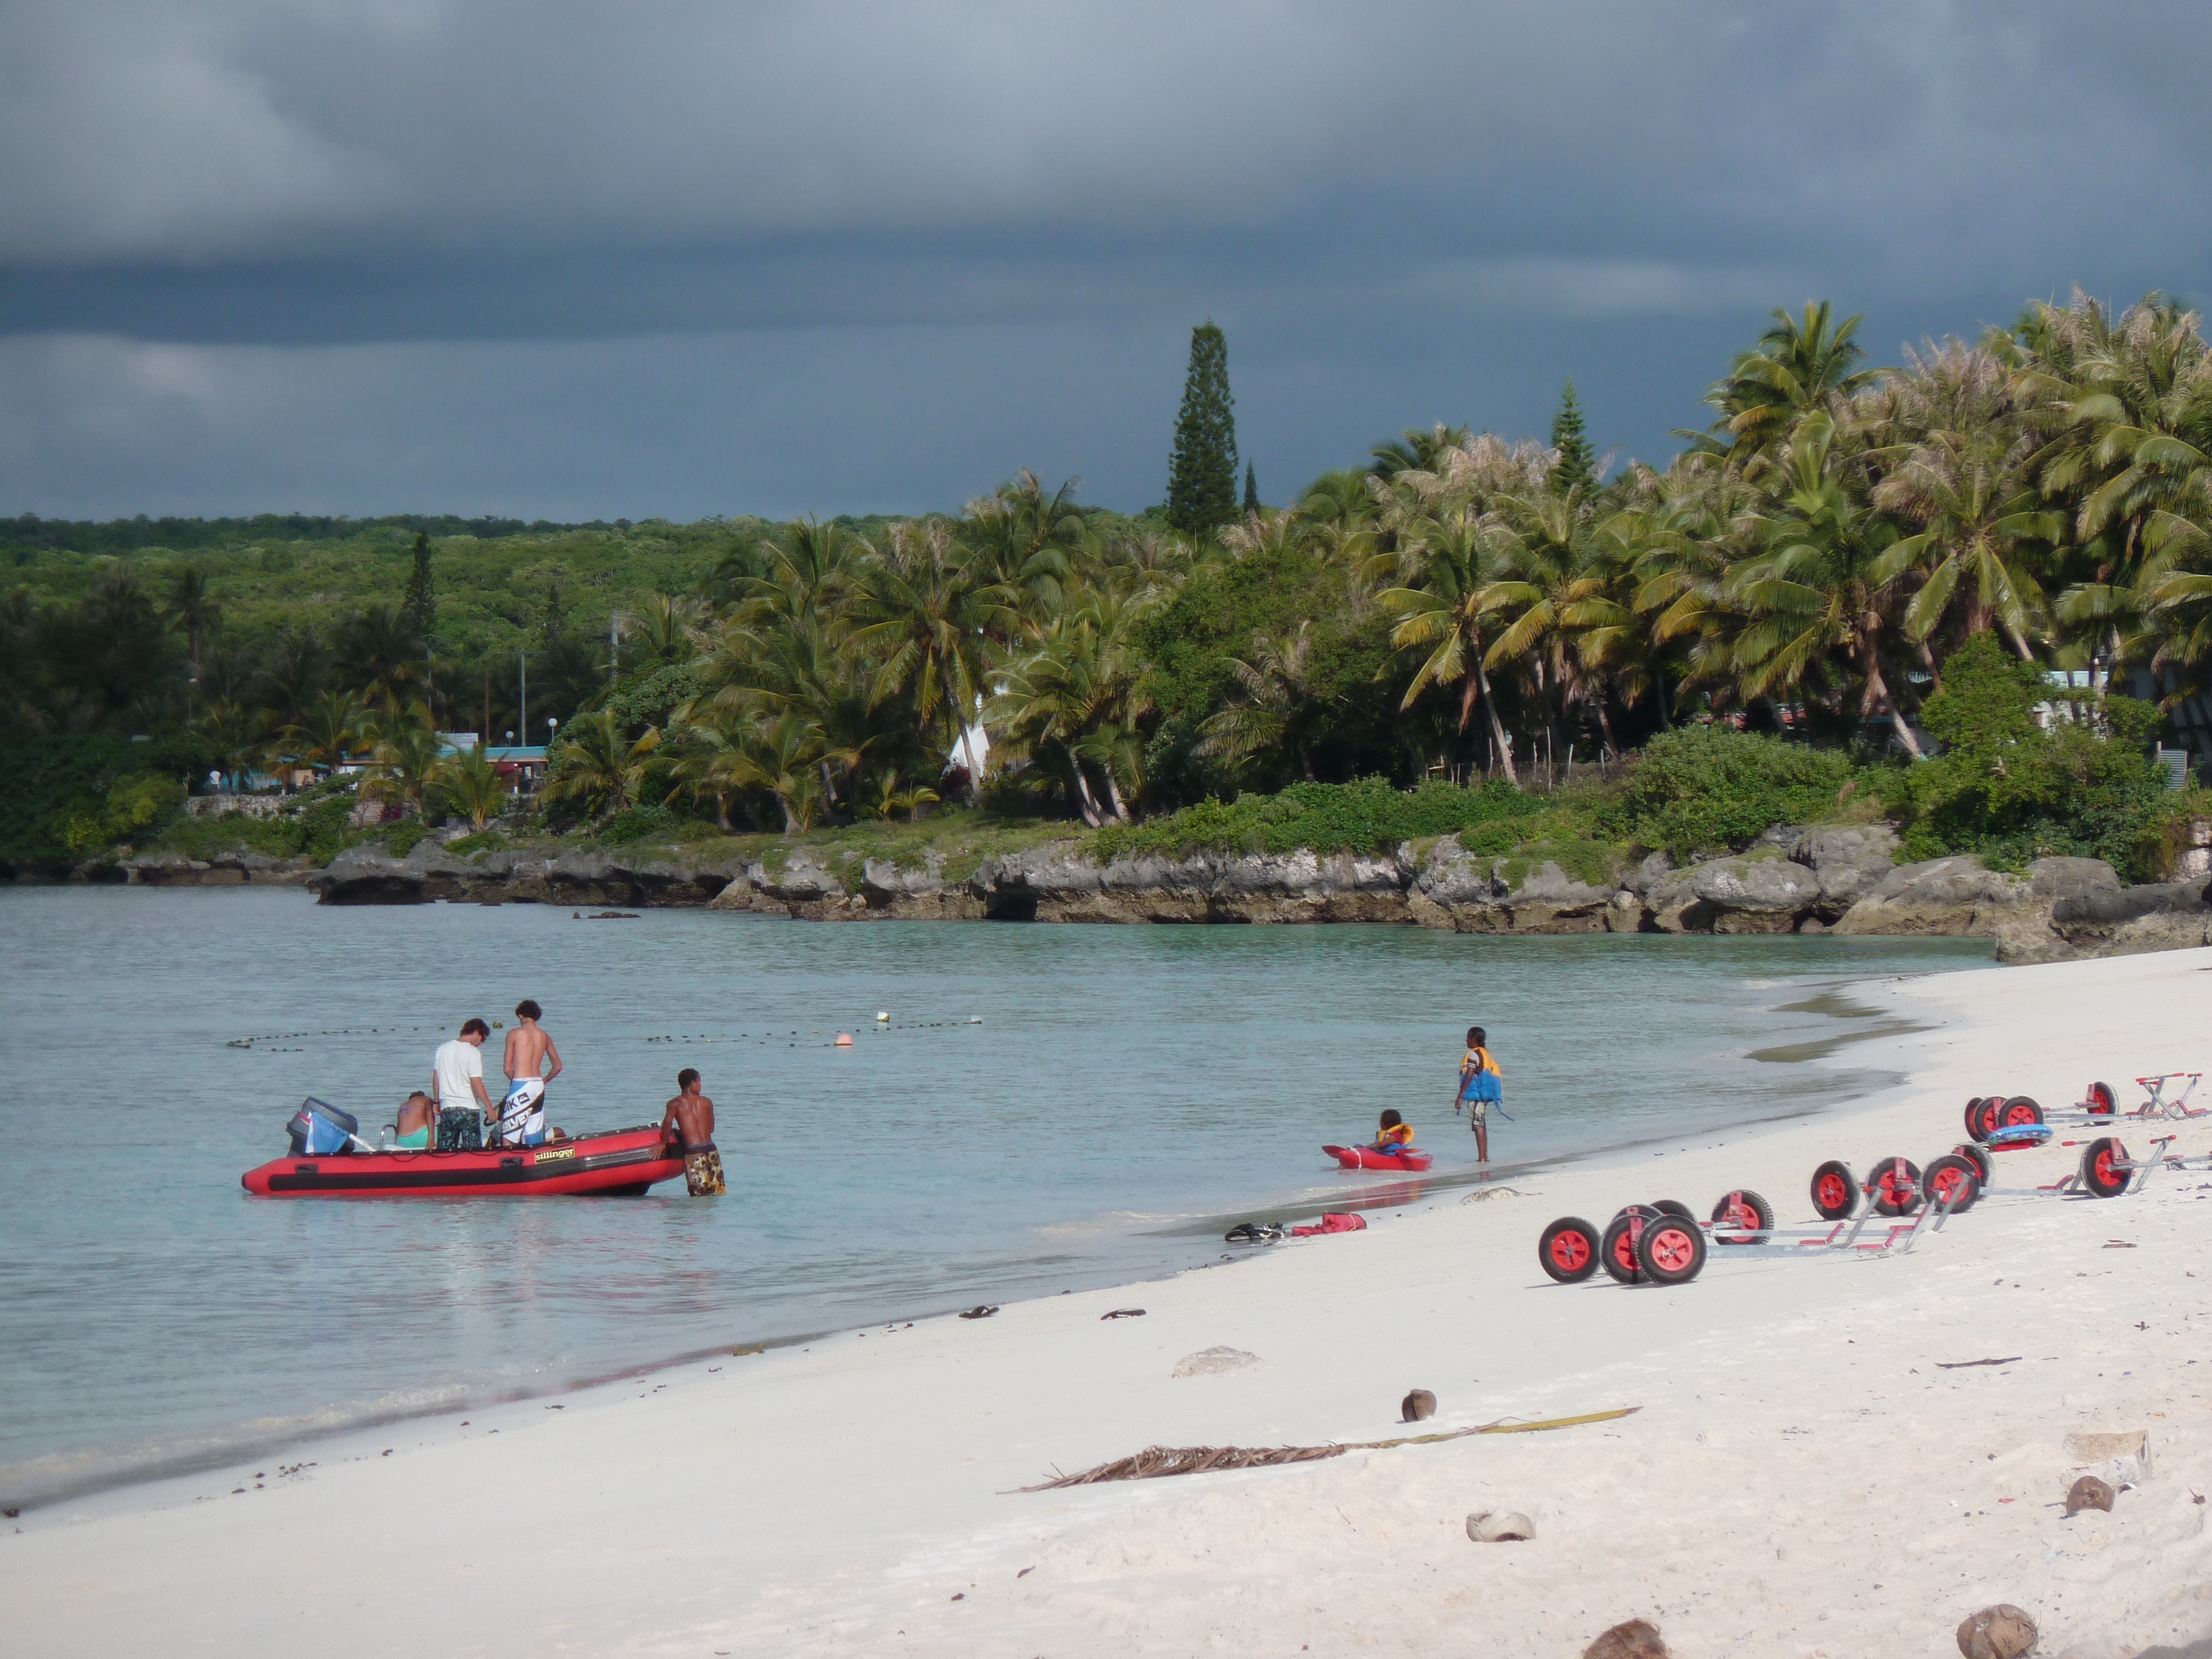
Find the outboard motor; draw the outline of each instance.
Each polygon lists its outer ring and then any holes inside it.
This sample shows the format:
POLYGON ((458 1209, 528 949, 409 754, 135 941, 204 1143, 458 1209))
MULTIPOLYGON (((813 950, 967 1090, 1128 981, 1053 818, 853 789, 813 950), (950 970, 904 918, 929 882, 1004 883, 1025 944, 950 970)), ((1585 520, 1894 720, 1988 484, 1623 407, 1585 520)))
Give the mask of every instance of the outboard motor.
POLYGON ((349 1151, 358 1129, 358 1121, 352 1115, 310 1096, 288 1122, 291 1156, 337 1156, 349 1151))
POLYGON ((494 1146, 537 1146, 545 1139, 544 1104, 545 1085, 541 1079, 530 1079, 514 1081, 499 1107, 497 1120, 491 1139, 494 1146))

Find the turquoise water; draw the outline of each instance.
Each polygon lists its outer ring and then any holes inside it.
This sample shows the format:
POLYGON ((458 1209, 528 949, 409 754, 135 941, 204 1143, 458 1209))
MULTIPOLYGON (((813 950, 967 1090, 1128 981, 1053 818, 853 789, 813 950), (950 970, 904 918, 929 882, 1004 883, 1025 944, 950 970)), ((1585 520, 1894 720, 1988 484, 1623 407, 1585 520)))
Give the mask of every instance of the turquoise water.
POLYGON ((1516 1121, 1494 1125, 1493 1158, 1528 1160, 1815 1106, 1845 1091, 1834 1072, 1750 1055, 1865 1026, 1792 1004, 1850 977, 1979 966, 1984 942, 1659 938, 1497 939, 1383 927, 1091 927, 918 923, 821 924, 673 910, 601 921, 534 906, 325 909, 291 890, 0 890, 0 1030, 12 1085, 0 1110, 0 1497, 12 1503, 274 1444, 313 1431, 577 1383, 690 1352, 1164 1272, 1217 1259, 1228 1218, 1310 1215, 1362 1194, 1408 1197, 1407 1183, 1333 1170, 1319 1145, 1369 1138, 1382 1107, 1400 1109, 1437 1159, 1431 1193, 1473 1164, 1473 1139, 1449 1109, 1464 1027, 1486 1026, 1516 1121), (729 1196, 692 1202, 677 1184, 641 1200, 252 1200, 237 1176, 284 1150, 283 1120, 309 1092, 357 1113, 372 1137, 465 1017, 504 1018, 523 995, 540 1000, 568 1066, 552 1090, 552 1121, 575 1131, 656 1121, 680 1066, 697 1066, 718 1108, 729 1196))

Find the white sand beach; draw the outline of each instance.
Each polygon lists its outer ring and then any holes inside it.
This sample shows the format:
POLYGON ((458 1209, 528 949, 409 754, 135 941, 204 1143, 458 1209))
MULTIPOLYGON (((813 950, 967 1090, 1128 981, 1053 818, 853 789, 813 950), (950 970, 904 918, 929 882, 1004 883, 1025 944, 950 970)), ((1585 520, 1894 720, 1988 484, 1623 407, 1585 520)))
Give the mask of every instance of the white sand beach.
MULTIPOLYGON (((1649 1618, 1679 1656, 1820 1659, 1954 1655, 1958 1621, 1994 1601, 2027 1608, 2061 1659, 2113 1659, 2212 1638, 2212 1174, 2160 1173, 2144 1194, 2102 1202, 1993 1195, 1905 1255, 1714 1256, 1686 1286, 1555 1285, 1537 1270, 1534 1239, 1551 1218, 1671 1196, 1703 1212, 1731 1186, 1763 1191, 1786 1226, 1808 1224, 1808 1177, 1823 1158, 1933 1158, 1959 1140, 1965 1098, 1998 1088, 2062 1108, 2101 1077, 2132 1106, 2137 1074, 2212 1067, 2212 950, 1869 983, 1854 994, 1928 1029, 1854 1046, 1834 1062, 1894 1071, 1907 1080, 1836 1113, 1633 1152, 1510 1182, 1522 1195, 1376 1213, 1366 1233, 1290 1243, 1163 1282, 1009 1305, 987 1321, 939 1318, 660 1370, 635 1382, 328 1439, 256 1464, 35 1510, 0 1532, 0 1649, 27 1656, 1008 1655, 1576 1654, 1609 1625, 1649 1618), (1634 1406, 1636 1416, 1579 1428, 1358 1452, 1313 1464, 1024 1494, 1012 1489, 1155 1445, 1316 1444, 1634 1406), (2069 1431, 2148 1431, 2151 1468, 2109 1513, 2063 1518, 2057 1502, 2086 1464, 2067 1451, 2069 1431), (1533 1541, 1474 1544, 1467 1516, 1504 1509, 1534 1517, 1533 1541), (1177 1378, 1180 1358, 1218 1346, 1257 1356, 1248 1368, 1177 1378), (1398 1401, 1417 1386, 1441 1402, 1420 1431, 1399 1426, 1398 1401)), ((2058 1146, 1998 1159, 2001 1190, 2058 1180, 2080 1155, 2058 1146)), ((2212 1152, 2211 1116, 2179 1126, 2175 1152, 2212 1152)), ((1420 1122, 1431 1146, 1465 1128, 1420 1122)), ((1634 1063, 1633 1010, 1617 1044, 1634 1063)))

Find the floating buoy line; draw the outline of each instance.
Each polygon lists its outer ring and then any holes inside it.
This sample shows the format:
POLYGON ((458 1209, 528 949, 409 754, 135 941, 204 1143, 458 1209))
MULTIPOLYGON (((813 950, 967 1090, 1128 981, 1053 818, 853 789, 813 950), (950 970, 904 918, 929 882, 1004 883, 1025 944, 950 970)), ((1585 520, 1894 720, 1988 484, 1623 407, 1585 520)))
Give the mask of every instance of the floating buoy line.
MULTIPOLYGON (((419 1035, 427 1028, 393 1026, 254 1035, 228 1039, 223 1046, 236 1049, 276 1054, 307 1053, 305 1047, 275 1046, 305 1042, 308 1039, 390 1035, 419 1035)), ((789 1048, 802 1046, 795 1040, 803 1034, 814 1040, 824 1036, 823 1029, 793 1030, 763 1032, 758 1038, 745 1031, 644 1036, 646 1044, 713 1043, 718 1041, 765 1046, 781 1038, 789 1048)), ((872 1022, 855 1023, 854 1030, 886 1036, 933 1030, 977 1027, 984 1024, 981 1016, 912 1022, 903 1025, 893 1025, 887 1012, 878 1012, 872 1022)), ((806 1046, 843 1048, 854 1047, 853 1032, 840 1030, 826 1042, 810 1042, 806 1046)))

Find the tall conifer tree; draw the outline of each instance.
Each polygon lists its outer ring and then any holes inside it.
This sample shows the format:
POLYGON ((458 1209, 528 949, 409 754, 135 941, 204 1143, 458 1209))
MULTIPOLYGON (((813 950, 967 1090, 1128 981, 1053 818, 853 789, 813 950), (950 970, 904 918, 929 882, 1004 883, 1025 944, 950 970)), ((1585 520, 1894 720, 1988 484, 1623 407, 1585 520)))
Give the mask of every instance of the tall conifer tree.
POLYGON ((1179 529, 1202 535, 1236 520, 1237 457, 1227 368, 1225 335, 1210 320, 1194 329, 1186 386, 1176 425, 1166 503, 1169 523, 1179 529))
POLYGON ((412 549, 412 568, 402 599, 401 619, 409 631, 423 642, 426 649, 436 620, 436 598, 431 567, 431 551, 426 532, 418 532, 412 549))
POLYGON ((1259 510, 1261 505, 1256 489, 1255 475, 1252 463, 1248 460, 1246 464, 1243 507, 1243 511, 1248 514, 1259 510))
POLYGON ((1565 381, 1562 399, 1552 426, 1551 446, 1559 456, 1550 482, 1554 493, 1564 495, 1577 484, 1586 488, 1594 482, 1594 454, 1586 436, 1584 420, 1571 376, 1565 381))

